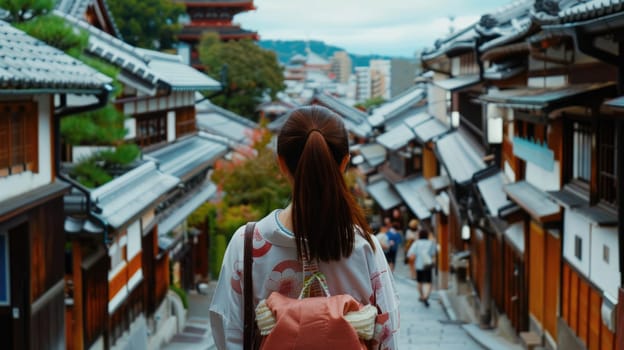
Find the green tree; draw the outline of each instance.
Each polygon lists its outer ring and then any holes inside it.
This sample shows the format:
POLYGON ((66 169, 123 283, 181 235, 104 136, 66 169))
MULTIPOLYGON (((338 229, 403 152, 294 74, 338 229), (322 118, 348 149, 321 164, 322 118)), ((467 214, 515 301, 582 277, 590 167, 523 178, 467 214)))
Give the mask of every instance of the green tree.
POLYGON ((377 107, 385 102, 384 98, 380 96, 376 96, 378 97, 372 97, 361 103, 356 104, 354 107, 365 111, 368 111, 369 109, 377 107))
POLYGON ((51 11, 55 1, 53 0, 0 0, 0 7, 6 10, 9 14, 7 20, 14 22, 23 22, 39 15, 47 13, 51 11))
POLYGON ((43 41, 47 44, 67 53, 73 57, 77 57, 81 55, 88 44, 88 33, 82 30, 77 31, 63 19, 54 15, 49 14, 36 17, 26 22, 16 23, 15 27, 29 34, 30 35, 43 41))
POLYGON ((177 35, 183 26, 179 23, 179 17, 185 14, 185 6, 181 3, 169 0, 108 0, 109 6, 121 34, 126 42, 132 45, 148 49, 163 50, 171 49, 177 41, 177 35))
POLYGON ((212 99, 213 103, 235 112, 250 119, 257 120, 256 113, 256 107, 266 95, 275 100, 276 93, 285 89, 283 71, 274 52, 261 48, 254 42, 248 39, 237 41, 220 42, 216 33, 204 33, 198 48, 201 62, 205 67, 206 74, 220 81, 223 67, 227 67, 227 81, 222 94, 212 99))
POLYGON ((268 129, 263 127, 255 130, 251 136, 254 141, 251 149, 239 149, 235 158, 230 161, 221 160, 215 164, 215 170, 211 178, 220 188, 225 193, 223 201, 227 207, 250 206, 262 217, 274 209, 287 204, 290 194, 290 188, 285 178, 279 170, 273 149, 269 147, 272 136, 268 129))
MULTIPOLYGON (((62 140, 69 145, 94 145, 111 146, 111 150, 100 152, 86 159, 81 160, 71 171, 71 176, 89 188, 97 187, 113 179, 113 173, 122 171, 125 166, 132 163, 140 154, 140 149, 135 144, 126 144, 124 140, 126 133, 124 123, 125 115, 118 110, 109 102, 104 108, 68 116, 62 118, 60 127, 62 140)), ((112 78, 117 93, 121 92, 121 84, 116 80, 119 69, 100 59, 91 56, 87 56, 84 52, 88 42, 88 33, 75 29, 61 18, 54 15, 50 14, 35 17, 30 21, 15 24, 17 28, 38 39, 69 54, 103 74, 112 78)))

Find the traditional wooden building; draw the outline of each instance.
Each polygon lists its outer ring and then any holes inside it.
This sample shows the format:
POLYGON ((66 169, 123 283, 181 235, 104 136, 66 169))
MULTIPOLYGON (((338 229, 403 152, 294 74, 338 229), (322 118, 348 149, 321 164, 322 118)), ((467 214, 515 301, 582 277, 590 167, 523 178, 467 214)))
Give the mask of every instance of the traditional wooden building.
POLYGON ((142 148, 144 160, 110 182, 95 189, 87 189, 74 182, 76 190, 66 198, 66 232, 72 243, 73 266, 67 277, 80 296, 72 307, 73 347, 145 346, 158 347, 171 335, 184 323, 185 316, 181 314, 172 315, 168 291, 172 284, 187 290, 195 287, 196 279, 205 279, 207 275, 208 232, 203 228, 191 228, 186 223, 186 218, 197 208, 216 194, 216 186, 209 181, 209 171, 215 161, 228 152, 228 140, 197 132, 195 102, 197 91, 216 91, 220 89, 219 83, 183 63, 182 57, 133 47, 84 21, 56 11, 69 23, 90 33, 87 53, 108 62, 121 70, 117 78, 124 89, 113 101, 117 108, 129 117, 125 122, 127 142, 134 142, 142 148), (103 212, 116 212, 123 203, 108 202, 104 197, 130 201, 124 211, 133 215, 128 221, 118 222, 114 217, 108 218, 103 212), (85 269, 108 271, 108 280, 95 277, 85 269), (96 293, 93 298, 84 298, 85 293, 96 293))
MULTIPOLYGON (((541 2, 519 1, 482 18, 475 28, 480 35, 476 41, 486 94, 469 98, 484 103, 479 119, 464 118, 464 114, 476 114, 473 107, 450 102, 451 108, 458 108, 461 124, 466 124, 470 133, 491 153, 497 166, 473 173, 472 180, 476 203, 465 205, 470 222, 471 211, 486 220, 486 225, 476 224, 472 239, 492 232, 494 239, 484 245, 471 243, 472 278, 482 305, 490 303, 490 295, 499 314, 506 314, 518 334, 529 331, 537 336, 541 344, 551 348, 613 348, 616 299, 613 295, 620 286, 617 263, 609 265, 611 252, 607 247, 615 245, 617 217, 614 152, 617 129, 612 117, 602 117, 599 111, 604 100, 615 95, 615 70, 591 57, 599 57, 612 64, 616 61, 597 48, 586 47, 598 37, 613 34, 613 26, 602 26, 595 20, 591 40, 586 37, 587 22, 570 24, 571 18, 587 20, 610 12, 570 1, 555 8, 541 2), (601 246, 604 253, 600 261, 597 246, 601 246), (597 146, 592 140, 602 140, 605 146, 597 146), (490 261, 497 262, 493 269, 486 268, 490 261)), ((438 58, 434 62, 439 70, 452 65, 438 58)))
POLYGON ((60 143, 59 128, 60 118, 68 114, 100 108, 107 103, 111 79, 104 78, 96 71, 56 49, 51 47, 0 21, 0 38, 4 52, 1 58, 0 89, 0 336, 6 349, 64 349, 66 344, 65 307, 67 300, 65 296, 64 269, 63 197, 70 185, 59 179, 60 143), (88 105, 72 105, 70 97, 77 94, 95 97, 88 105))
POLYGON ((202 34, 206 32, 213 32, 217 33, 222 41, 246 39, 257 40, 259 39, 257 32, 244 29, 233 22, 235 15, 243 12, 255 10, 254 0, 176 0, 174 1, 185 5, 189 21, 183 28, 178 37, 183 44, 179 50, 180 54, 190 61, 185 62, 199 69, 203 68, 202 67, 197 49, 202 34))

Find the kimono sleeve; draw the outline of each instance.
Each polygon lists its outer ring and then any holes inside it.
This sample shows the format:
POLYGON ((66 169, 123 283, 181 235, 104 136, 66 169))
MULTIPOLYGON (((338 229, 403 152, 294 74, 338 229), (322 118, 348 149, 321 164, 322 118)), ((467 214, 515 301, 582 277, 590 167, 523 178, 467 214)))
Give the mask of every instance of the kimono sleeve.
POLYGON ((244 226, 236 231, 227 247, 224 257, 219 277, 210 307, 210 320, 213 338, 218 349, 243 349, 243 298, 242 294, 243 288, 243 278, 244 226))

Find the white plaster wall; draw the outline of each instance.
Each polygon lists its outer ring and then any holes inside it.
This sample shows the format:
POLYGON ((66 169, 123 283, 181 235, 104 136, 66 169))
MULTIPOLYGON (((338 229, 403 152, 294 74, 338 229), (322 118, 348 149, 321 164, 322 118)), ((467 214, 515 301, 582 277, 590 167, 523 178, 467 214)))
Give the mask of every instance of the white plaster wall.
POLYGON ((536 77, 532 77, 528 79, 528 86, 537 88, 552 87, 561 87, 567 85, 567 77, 563 75, 558 75, 556 76, 536 77))
POLYGON ((50 95, 39 95, 34 98, 38 105, 38 173, 28 171, 6 177, 0 178, 0 201, 22 194, 48 184, 52 181, 53 144, 51 138, 51 113, 50 95))
POLYGON ((174 111, 170 111, 168 112, 167 113, 167 141, 170 142, 174 141, 176 138, 176 133, 175 129, 176 123, 175 113, 174 111))
POLYGON ((515 173, 509 162, 505 160, 504 163, 504 172, 506 176, 510 181, 511 183, 516 182, 516 178, 515 173))
POLYGON ((131 261, 141 250, 141 224, 139 220, 137 220, 128 227, 127 232, 127 261, 131 261))
POLYGON ((587 276, 589 276, 590 270, 590 254, 591 236, 590 223, 583 217, 571 210, 565 210, 564 215, 564 240, 563 255, 570 264, 587 276), (582 241, 581 260, 577 259, 575 255, 574 244, 576 235, 580 237, 582 241))
POLYGON ((447 116, 446 103, 446 91, 432 84, 428 84, 428 113, 441 121, 446 122, 447 116))
POLYGON ((136 119, 134 118, 128 118, 124 120, 124 127, 127 132, 126 131, 125 139, 132 139, 136 137, 136 119))
POLYGON ((461 66, 460 56, 457 56, 451 59, 451 73, 454 77, 455 76, 460 74, 461 66))
POLYGON ((72 162, 76 163, 82 160, 90 157, 96 153, 107 150, 114 150, 114 147, 104 146, 72 146, 72 162))
POLYGON ((617 300, 618 290, 620 283, 618 241, 618 233, 616 227, 601 227, 595 224, 591 224, 591 241, 590 254, 591 258, 590 267, 590 280, 606 293, 610 295, 613 300, 617 300), (607 263, 604 259, 603 250, 605 246, 609 248, 609 258, 607 263))
POLYGON ((560 190, 561 186, 560 181, 560 161, 554 161, 554 167, 553 171, 548 171, 528 161, 526 163, 526 172, 525 177, 527 182, 544 191, 555 191, 560 190))

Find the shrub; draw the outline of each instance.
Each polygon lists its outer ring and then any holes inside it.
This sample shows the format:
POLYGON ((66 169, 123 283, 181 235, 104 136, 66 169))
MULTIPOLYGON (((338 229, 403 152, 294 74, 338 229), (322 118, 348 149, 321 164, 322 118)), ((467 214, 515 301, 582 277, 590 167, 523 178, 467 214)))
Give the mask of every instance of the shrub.
POLYGON ((171 284, 170 289, 174 292, 181 298, 183 305, 185 309, 188 309, 188 297, 186 291, 179 287, 171 284))

